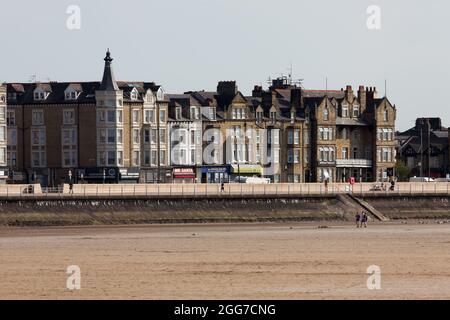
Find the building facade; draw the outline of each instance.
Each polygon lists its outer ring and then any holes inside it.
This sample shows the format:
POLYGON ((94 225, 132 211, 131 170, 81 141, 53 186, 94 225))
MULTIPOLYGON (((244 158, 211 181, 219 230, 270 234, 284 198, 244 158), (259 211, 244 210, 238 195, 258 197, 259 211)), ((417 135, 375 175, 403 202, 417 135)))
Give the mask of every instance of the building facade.
POLYGON ((287 78, 274 79, 268 90, 256 85, 250 96, 243 95, 235 81, 220 81, 215 91, 189 91, 182 94, 165 94, 162 87, 152 82, 125 82, 116 80, 113 70, 113 60, 108 50, 105 57, 102 82, 86 82, 10 83, 0 87, 0 152, 0 173, 3 165, 9 183, 40 183, 44 186, 57 186, 64 182, 87 183, 204 183, 241 182, 250 177, 264 178, 276 183, 281 182, 298 183, 302 182, 347 181, 352 177, 361 182, 386 180, 394 174, 395 156, 395 143, 394 138, 396 110, 386 97, 377 97, 376 89, 360 87, 356 96, 350 86, 340 90, 307 90, 295 85, 287 78))
POLYGON ((417 118, 415 126, 403 132, 396 132, 396 138, 398 153, 398 159, 404 163, 409 168, 409 177, 422 177, 443 178, 450 174, 449 145, 449 141, 450 137, 449 133, 450 129, 442 126, 442 122, 440 118, 417 118))

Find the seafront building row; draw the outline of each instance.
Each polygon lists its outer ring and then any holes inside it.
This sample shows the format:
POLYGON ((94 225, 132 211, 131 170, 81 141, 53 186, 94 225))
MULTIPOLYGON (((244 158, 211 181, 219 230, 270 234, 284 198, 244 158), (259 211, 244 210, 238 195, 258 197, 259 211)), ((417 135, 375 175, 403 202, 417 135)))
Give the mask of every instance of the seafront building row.
POLYGON ((112 66, 113 60, 109 51, 104 59, 104 72, 101 82, 65 82, 6 83, 0 86, 0 171, 2 183, 40 183, 44 186, 56 186, 68 181, 90 183, 201 183, 233 182, 242 177, 262 177, 274 182, 346 182, 352 177, 358 182, 387 181, 393 175, 396 161, 395 125, 396 107, 385 97, 379 97, 375 88, 359 86, 355 93, 350 85, 340 90, 308 90, 292 83, 289 78, 283 77, 273 80, 268 90, 256 85, 249 97, 240 92, 235 81, 220 81, 215 91, 190 91, 180 94, 165 93, 161 86, 153 82, 136 82, 116 81, 112 66))

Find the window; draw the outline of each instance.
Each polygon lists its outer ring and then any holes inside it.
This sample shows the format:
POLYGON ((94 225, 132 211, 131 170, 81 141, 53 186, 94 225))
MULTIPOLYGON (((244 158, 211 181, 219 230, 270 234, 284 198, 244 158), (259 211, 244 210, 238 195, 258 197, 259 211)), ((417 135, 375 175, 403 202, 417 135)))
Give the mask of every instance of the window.
POLYGON ((117 143, 122 144, 123 142, 123 129, 117 129, 117 143))
POLYGON ((117 110, 117 123, 121 124, 122 122, 123 124, 123 111, 121 110, 117 110))
POLYGON ((34 100, 39 101, 45 100, 48 96, 50 94, 41 90, 35 90, 34 93, 34 100))
POLYGON ((293 138, 293 132, 294 131, 290 130, 288 132, 288 144, 293 144, 294 140, 293 142, 294 139, 293 138))
POLYGON ((195 132, 194 130, 190 132, 190 141, 191 145, 195 145, 196 141, 196 130, 195 132))
POLYGON ((276 149, 272 152, 274 152, 274 162, 275 164, 279 163, 280 154, 280 150, 279 149, 276 149))
POLYGON ((258 122, 262 121, 263 117, 263 112, 261 111, 257 111, 256 114, 256 119, 258 122))
POLYGON ((348 139, 348 130, 347 128, 343 128, 341 132, 341 139, 346 140, 348 139))
POLYGON ((151 143, 156 144, 157 142, 158 134, 158 130, 156 129, 151 129, 151 143))
POLYGON ((133 143, 135 144, 139 144, 140 142, 140 130, 138 129, 133 129, 133 143))
POLYGON ((144 143, 150 143, 150 130, 148 129, 144 129, 144 143))
POLYGON ((3 122, 6 120, 6 107, 2 106, 0 106, 0 121, 3 122))
POLYGON ((131 94, 130 96, 131 100, 137 100, 138 98, 138 90, 137 92, 136 88, 133 88, 132 92, 131 90, 131 94))
POLYGON ((133 110, 132 113, 132 120, 134 124, 140 123, 139 122, 139 110, 133 110))
POLYGON ((155 166, 156 164, 157 166, 157 152, 156 150, 152 150, 151 153, 151 165, 155 166))
POLYGON ((181 118, 181 107, 176 107, 175 112, 175 118, 176 120, 180 120, 181 118))
POLYGON ((97 114, 98 117, 98 121, 101 122, 105 122, 106 117, 105 114, 106 114, 104 110, 99 110, 97 114))
POLYGON ((65 150, 67 151, 63 151, 62 155, 63 161, 63 167, 76 167, 77 165, 77 154, 76 150, 65 150))
POLYGON ((353 108, 353 117, 355 118, 359 117, 360 113, 360 110, 358 105, 354 105, 353 108))
POLYGON ((342 150, 342 159, 346 160, 347 158, 348 160, 348 149, 347 147, 343 147, 342 150))
POLYGON ((17 129, 9 127, 7 129, 8 139, 7 141, 8 145, 12 146, 16 146, 17 144, 17 129))
POLYGON ((270 117, 272 121, 275 121, 277 117, 277 112, 271 111, 270 113, 270 117))
POLYGON ((114 129, 107 129, 107 143, 111 143, 110 144, 116 143, 116 130, 114 129))
POLYGON ((348 117, 348 105, 342 105, 342 109, 341 107, 342 112, 340 113, 342 113, 342 117, 348 117))
POLYGON ((15 111, 7 111, 7 125, 16 125, 15 111))
POLYGON ((115 123, 116 121, 116 112, 114 111, 107 111, 107 122, 111 123, 115 123))
POLYGON ((138 151, 133 151, 133 165, 135 166, 139 166, 140 164, 140 152, 138 151))
POLYGON ((389 119, 389 113, 386 107, 383 112, 383 121, 387 122, 389 119))
POLYGON ((160 110, 159 113, 160 123, 164 123, 166 120, 166 111, 164 110, 160 110))
POLYGON ((296 145, 300 143, 299 140, 300 142, 300 130, 296 129, 295 131, 294 129, 294 144, 296 144, 296 145))
POLYGON ((166 157, 166 151, 164 150, 160 150, 160 165, 165 165, 166 159, 165 161, 166 157))
POLYGON ((287 160, 288 163, 291 164, 294 162, 294 154, 293 149, 288 149, 287 160))
POLYGON ((32 129, 31 132, 31 136, 32 146, 44 146, 45 144, 45 130, 43 129, 32 129))
POLYGON ((7 152, 7 165, 10 167, 15 167, 17 164, 17 152, 13 151, 9 151, 11 152, 7 152))
POLYGON ((63 113, 63 124, 74 124, 75 122, 75 113, 73 109, 68 109, 70 110, 64 110, 63 113))
POLYGON ((310 138, 310 134, 309 131, 305 131, 303 137, 303 141, 304 145, 309 145, 310 138))
POLYGON ((62 129, 62 145, 65 146, 72 146, 77 145, 77 134, 76 129, 70 128, 72 129, 62 129))
POLYGON ((6 126, 0 126, 0 142, 4 142, 6 139, 6 126))
POLYGON ((107 151, 107 165, 111 166, 116 164, 116 152, 114 151, 107 151))
POLYGON ((190 110, 190 116, 191 120, 198 120, 199 118, 199 111, 197 107, 191 107, 190 110))
POLYGON ((150 164, 151 158, 150 154, 150 150, 144 150, 144 164, 145 166, 149 166, 150 164))
POLYGON ((32 113, 32 125, 43 125, 44 121, 44 115, 43 110, 33 110, 32 113))
POLYGON ((166 142, 166 130, 164 129, 160 129, 159 135, 160 139, 160 143, 163 144, 166 142))
POLYGON ((295 149, 294 152, 294 163, 296 164, 300 163, 300 151, 299 149, 295 149))
POLYGON ((144 121, 146 124, 155 123, 155 117, 154 119, 155 113, 155 111, 153 110, 145 110, 144 112, 145 116, 144 121))
POLYGON ((46 152, 44 151, 32 151, 31 158, 32 166, 35 167, 44 167, 46 164, 46 152))
POLYGON ((323 113, 323 119, 324 121, 328 121, 329 119, 329 112, 328 108, 324 108, 323 113))

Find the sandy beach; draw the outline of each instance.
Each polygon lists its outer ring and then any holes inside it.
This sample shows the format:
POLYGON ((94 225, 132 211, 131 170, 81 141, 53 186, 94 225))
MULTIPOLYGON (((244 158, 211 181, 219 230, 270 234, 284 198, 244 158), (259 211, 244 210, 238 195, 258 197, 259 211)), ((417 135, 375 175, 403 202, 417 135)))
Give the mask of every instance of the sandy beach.
POLYGON ((450 299, 450 224, 439 224, 432 222, 425 224, 375 224, 364 230, 355 228, 349 223, 327 223, 327 228, 319 228, 320 223, 167 225, 33 228, 0 228, 0 299, 257 299, 450 299), (66 289, 66 267, 77 264, 81 270, 81 290, 66 289), (381 290, 367 289, 367 268, 372 265, 381 267, 381 290))

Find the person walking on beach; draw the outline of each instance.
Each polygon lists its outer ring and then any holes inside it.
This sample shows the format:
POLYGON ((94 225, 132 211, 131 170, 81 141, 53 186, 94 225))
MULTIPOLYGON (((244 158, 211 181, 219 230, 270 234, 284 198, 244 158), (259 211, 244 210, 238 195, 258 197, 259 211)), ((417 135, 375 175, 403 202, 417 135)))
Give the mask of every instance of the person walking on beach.
POLYGON ((359 228, 360 226, 361 216, 359 212, 357 212, 355 216, 356 223, 356 227, 359 228))
POLYGON ((367 214, 364 212, 361 219, 361 227, 367 228, 367 224, 368 218, 367 214))

